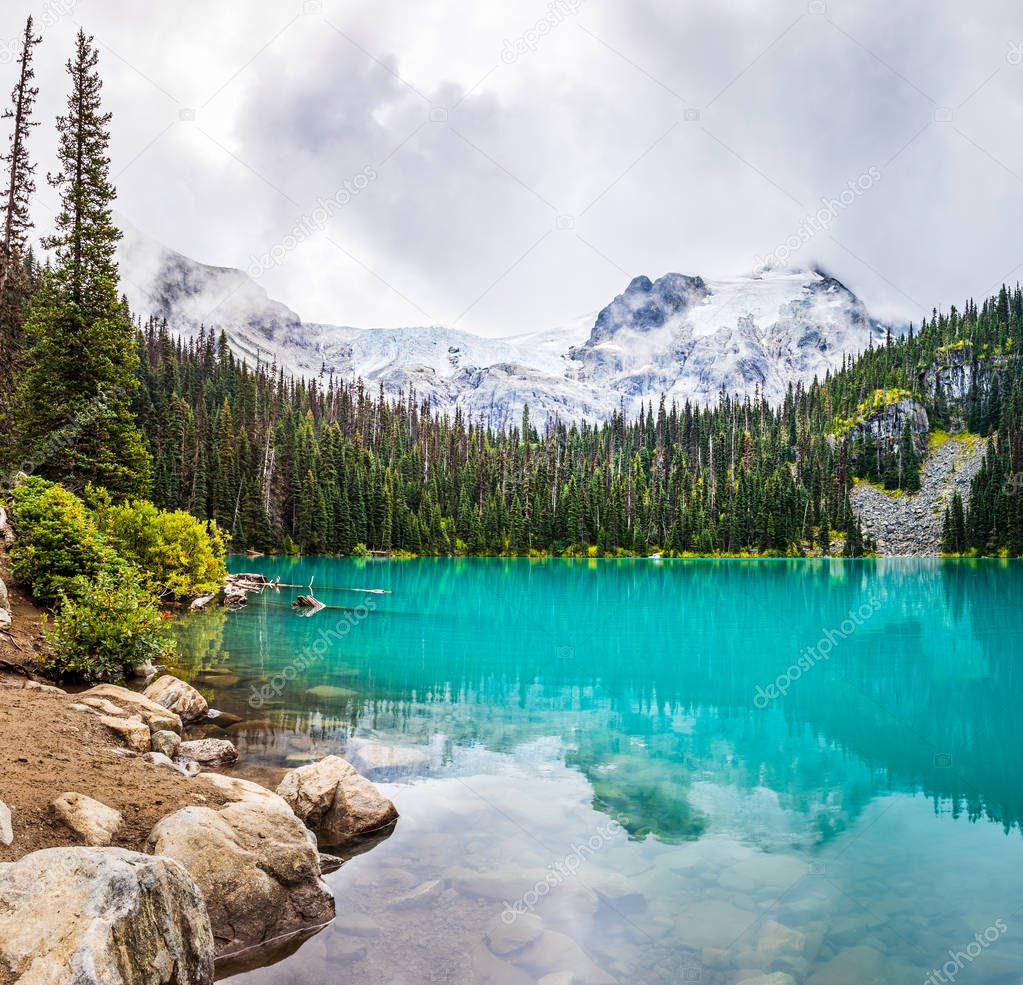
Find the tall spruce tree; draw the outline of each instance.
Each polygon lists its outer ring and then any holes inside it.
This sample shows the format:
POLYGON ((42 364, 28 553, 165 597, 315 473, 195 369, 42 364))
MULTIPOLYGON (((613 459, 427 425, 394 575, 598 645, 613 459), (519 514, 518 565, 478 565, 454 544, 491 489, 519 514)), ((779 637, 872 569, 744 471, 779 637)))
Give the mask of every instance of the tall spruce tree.
POLYGON ((31 261, 28 239, 31 228, 30 199, 35 190, 34 173, 36 169, 28 154, 28 139, 32 128, 38 124, 31 118, 39 88, 34 86, 33 49, 42 39, 33 33, 33 20, 30 16, 26 22, 18 65, 18 77, 11 94, 11 105, 2 113, 2 119, 12 121, 8 152, 0 156, 4 166, 5 182, 2 193, 2 229, 0 233, 0 432, 1 458, 9 459, 13 441, 12 411, 23 359, 25 311, 31 286, 29 265, 31 261))
POLYGON ((149 486, 150 460, 132 409, 132 398, 138 387, 135 331, 125 302, 119 296, 115 248, 121 234, 112 221, 111 206, 116 194, 110 180, 108 154, 110 114, 101 112, 101 81, 97 71, 98 55, 91 37, 80 31, 67 70, 71 83, 66 115, 57 119, 60 170, 48 180, 60 193, 61 207, 56 220, 56 231, 44 244, 54 251, 54 266, 44 276, 32 302, 26 328, 31 343, 22 394, 23 445, 43 475, 79 489, 89 482, 108 488, 116 497, 144 493, 149 486))
POLYGON ((899 488, 911 492, 917 492, 920 488, 920 460, 916 449, 914 437, 908 420, 904 427, 900 440, 898 456, 899 466, 899 488))

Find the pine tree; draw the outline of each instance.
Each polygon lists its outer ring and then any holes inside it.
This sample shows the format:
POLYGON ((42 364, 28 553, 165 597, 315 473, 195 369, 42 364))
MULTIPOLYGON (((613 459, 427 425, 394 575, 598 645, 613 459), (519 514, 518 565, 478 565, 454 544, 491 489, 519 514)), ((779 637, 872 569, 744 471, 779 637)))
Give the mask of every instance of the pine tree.
POLYGON ((942 552, 948 554, 956 554, 963 553, 967 547, 966 523, 963 502, 959 492, 954 494, 951 506, 946 509, 943 523, 942 544, 942 552))
POLYGON ((71 83, 67 115, 58 118, 60 171, 49 180, 60 193, 61 207, 56 220, 56 232, 44 244, 55 251, 55 262, 33 299, 26 327, 31 345, 22 393, 22 437, 27 450, 40 458, 40 472, 79 490, 88 482, 108 488, 116 497, 144 493, 148 488, 151 462, 132 412, 132 398, 138 386, 135 331, 124 300, 119 298, 115 247, 121 235, 113 223, 111 209, 116 192, 109 180, 109 114, 101 113, 98 55, 91 38, 79 31, 74 55, 66 64, 71 83))
POLYGON ((963 501, 958 491, 953 497, 950 522, 951 532, 951 541, 953 545, 953 553, 962 553, 966 548, 966 535, 964 509, 963 501))
POLYGON ((18 78, 11 95, 11 106, 3 112, 2 119, 13 121, 8 152, 0 157, 5 167, 6 183, 3 192, 3 221, 0 236, 0 438, 5 452, 11 447, 13 434, 12 410, 22 364, 24 344, 24 311, 31 287, 30 255, 28 237, 31 229, 30 200, 35 191, 34 168, 28 153, 28 139, 32 129, 39 124, 31 119, 38 88, 34 86, 33 50, 42 38, 33 34, 33 19, 29 17, 26 23, 18 65, 18 78))
POLYGON ((899 488, 913 493, 920 489, 920 463, 911 428, 908 420, 904 427, 900 441, 899 452, 900 475, 899 482, 899 488))

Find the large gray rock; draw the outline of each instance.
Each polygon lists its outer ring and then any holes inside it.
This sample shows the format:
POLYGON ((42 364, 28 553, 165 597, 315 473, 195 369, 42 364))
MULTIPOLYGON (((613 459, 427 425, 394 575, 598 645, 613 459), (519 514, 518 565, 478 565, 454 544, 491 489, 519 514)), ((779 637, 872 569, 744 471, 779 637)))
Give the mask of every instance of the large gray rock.
POLYGON ((485 935, 484 940, 493 953, 501 957, 517 952, 540 937, 543 932, 543 921, 536 915, 528 912, 516 913, 512 910, 514 919, 509 921, 499 918, 492 922, 485 935))
POLYGON ((392 802, 383 796, 372 783, 360 775, 350 763, 338 756, 328 756, 322 760, 290 771, 277 788, 277 792, 317 836, 320 844, 326 847, 339 846, 356 837, 381 828, 397 819, 398 813, 392 802))
POLYGON ((9 627, 12 621, 8 592, 5 583, 0 578, 0 629, 5 629, 9 627))
POLYGON ((294 816, 294 812, 289 804, 278 794, 252 781, 238 777, 215 773, 204 774, 204 782, 218 788, 227 801, 238 803, 259 804, 266 808, 282 812, 290 817, 294 816))
POLYGON ((117 811, 100 802, 79 793, 65 792, 54 800, 51 805, 55 815, 84 840, 85 844, 94 847, 104 847, 110 845, 122 822, 122 815, 117 811))
POLYGON ((138 715, 152 731, 170 730, 180 734, 183 725, 179 716, 141 694, 115 684, 100 684, 78 695, 78 703, 95 707, 105 714, 117 716, 138 715))
POLYGON ((149 727, 138 714, 127 717, 119 717, 111 715, 101 715, 98 721, 122 737, 129 749, 135 752, 144 752, 149 751, 151 744, 151 732, 149 727))
POLYGON ((238 758, 237 748, 227 739, 205 738, 183 742, 179 745, 175 759, 180 762, 195 762, 205 767, 215 768, 236 762, 238 758))
POLYGON ((152 829, 147 850, 180 861, 205 895, 218 953, 227 954, 327 923, 334 918, 334 900, 322 878, 315 840, 281 798, 253 783, 210 775, 209 779, 235 800, 216 810, 204 807, 188 807, 164 818, 152 829))
POLYGON ((149 699, 178 715, 183 723, 189 723, 204 718, 208 711, 208 704, 205 698, 192 686, 171 675, 163 675, 148 686, 143 693, 149 699))
POLYGON ((213 981, 214 944, 204 901, 192 879, 177 862, 113 848, 55 848, 29 854, 17 862, 0 866, 0 965, 8 967, 19 985, 205 985, 213 981))
POLYGON ((169 730, 153 732, 151 738, 151 745, 152 751, 161 753, 167 757, 172 758, 176 754, 181 742, 180 736, 169 730))

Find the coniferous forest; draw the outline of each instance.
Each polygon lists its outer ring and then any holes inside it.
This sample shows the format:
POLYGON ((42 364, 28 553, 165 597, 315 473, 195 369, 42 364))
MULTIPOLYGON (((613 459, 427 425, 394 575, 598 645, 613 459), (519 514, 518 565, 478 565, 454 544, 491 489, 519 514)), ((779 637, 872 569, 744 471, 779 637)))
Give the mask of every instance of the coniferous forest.
POLYGON ((1023 520, 1011 477, 1022 469, 1020 361, 1012 355, 1012 339, 1023 322, 1023 293, 1017 290, 961 312, 936 315, 915 333, 870 352, 819 384, 791 390, 781 407, 723 395, 716 407, 650 405, 635 421, 620 415, 600 425, 523 419, 520 426, 501 433, 433 413, 412 394, 397 402, 334 379, 296 380, 270 367, 248 367, 211 331, 183 343, 151 320, 141 334, 139 418, 153 457, 152 496, 157 503, 213 519, 231 534, 235 546, 260 550, 296 547, 306 552, 350 553, 358 547, 426 553, 628 552, 713 553, 864 553, 865 545, 849 504, 851 482, 881 461, 880 473, 901 474, 905 490, 914 490, 920 458, 904 439, 883 450, 842 433, 842 421, 863 413, 862 403, 877 394, 912 392, 928 409, 932 427, 967 428, 994 439, 966 516, 967 540, 959 548, 983 553, 1018 552, 1023 520), (924 390, 923 375, 949 352, 968 353, 975 385, 961 401, 924 390))
POLYGON ((247 364, 231 352, 222 326, 210 325, 185 341, 143 312, 130 312, 118 288, 108 146, 111 117, 103 111, 96 48, 83 32, 67 65, 70 89, 66 114, 57 121, 59 172, 48 177, 61 198, 55 231, 42 241, 43 263, 34 248, 31 202, 35 187, 32 53, 39 41, 29 20, 9 109, 10 143, 5 155, 0 280, 0 433, 7 472, 31 471, 80 492, 89 484, 107 489, 115 499, 144 495, 164 509, 181 509, 217 523, 237 550, 346 554, 374 551, 422 553, 743 554, 862 554, 870 551, 849 503, 852 484, 859 477, 911 494, 918 486, 923 449, 907 428, 895 441, 877 444, 856 425, 896 400, 915 399, 927 410, 931 428, 964 429, 992 440, 968 504, 952 502, 946 520, 945 549, 955 553, 1023 553, 1023 384, 1017 349, 1023 322, 1023 292, 1004 288, 993 298, 933 316, 807 387, 792 387, 781 405, 723 394, 713 408, 652 402, 634 419, 620 413, 601 424, 529 419, 501 432, 464 418, 439 415, 410 392, 399 401, 329 375, 297 380, 277 366, 247 364))

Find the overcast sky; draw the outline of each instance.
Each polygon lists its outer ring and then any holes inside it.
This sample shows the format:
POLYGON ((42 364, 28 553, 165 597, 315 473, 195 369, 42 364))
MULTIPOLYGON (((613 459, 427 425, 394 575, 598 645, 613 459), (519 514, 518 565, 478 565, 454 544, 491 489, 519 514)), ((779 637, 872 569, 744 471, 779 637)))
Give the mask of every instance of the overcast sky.
MULTIPOLYGON (((676 271, 713 277, 745 273, 772 253, 792 264, 821 263, 883 317, 915 318, 1023 275, 1023 10, 1017 0, 825 0, 681 0, 538 0, 417 0, 216 0, 127 5, 115 0, 4 0, 0 78, 6 91, 16 72, 10 53, 23 16, 33 12, 45 38, 37 53, 38 119, 30 148, 46 172, 56 143, 52 123, 67 93, 63 65, 80 25, 99 42, 106 106, 114 113, 112 155, 121 212, 145 233, 201 261, 254 269, 267 290, 309 320, 364 326, 446 324, 492 336, 555 326, 601 308, 636 275, 676 271)), ((37 213, 41 225, 52 215, 53 194, 41 179, 37 213)))

